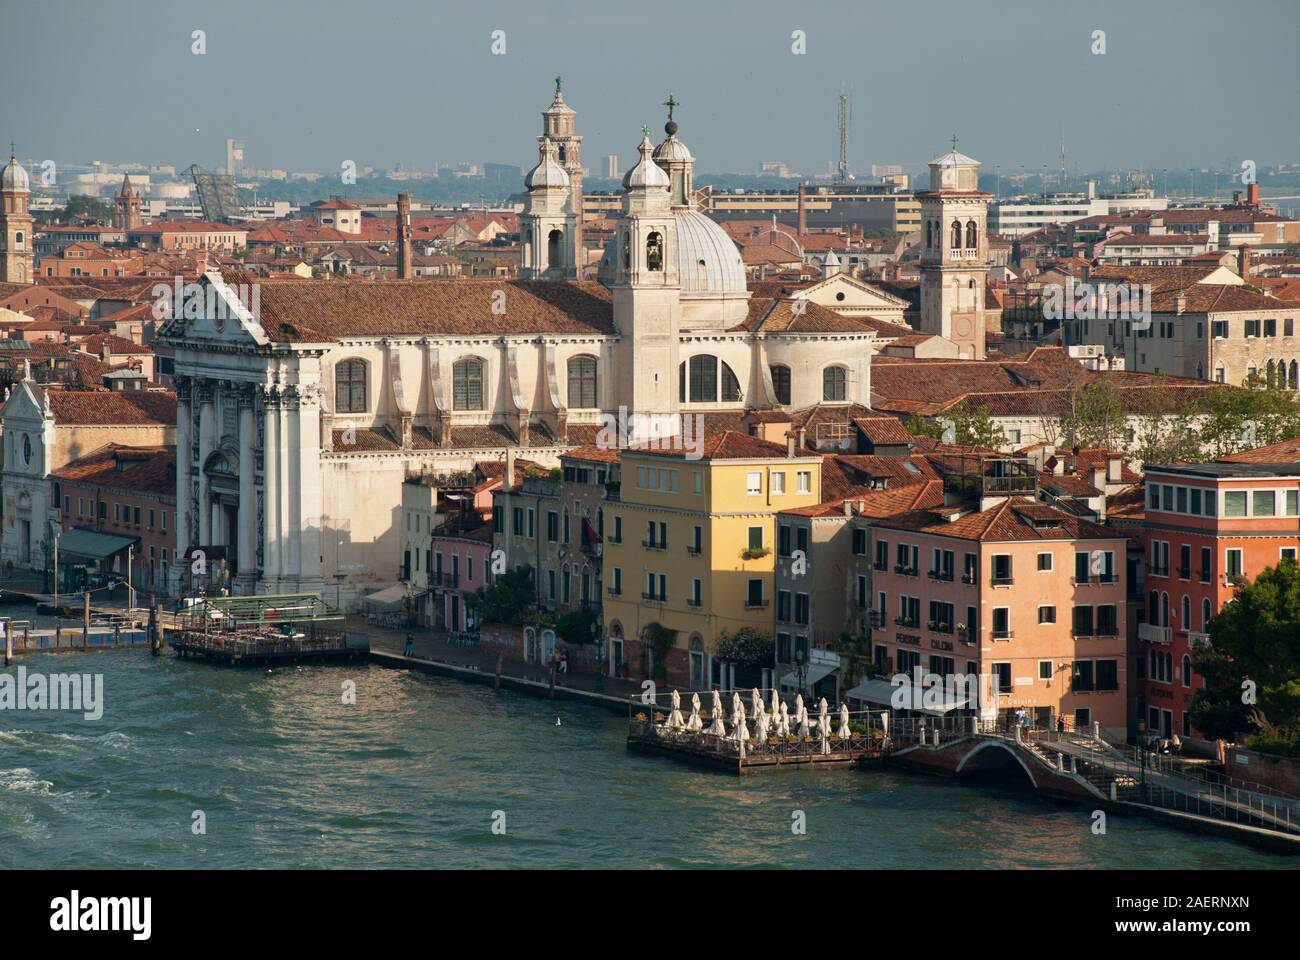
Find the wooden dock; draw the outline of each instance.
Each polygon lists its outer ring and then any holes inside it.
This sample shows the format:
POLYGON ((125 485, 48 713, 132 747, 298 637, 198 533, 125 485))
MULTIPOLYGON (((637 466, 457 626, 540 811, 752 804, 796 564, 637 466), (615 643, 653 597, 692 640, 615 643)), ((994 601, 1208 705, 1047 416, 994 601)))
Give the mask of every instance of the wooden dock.
POLYGON ((842 767, 882 758, 887 752, 880 731, 855 732, 845 739, 833 734, 824 742, 818 736, 752 739, 743 745, 735 739, 699 732, 666 729, 662 722, 634 717, 630 721, 627 746, 630 751, 666 756, 690 764, 739 774, 775 769, 800 769, 842 767))
POLYGON ((369 640, 366 635, 347 632, 337 628, 343 616, 326 607, 317 594, 294 594, 290 595, 260 595, 195 599, 178 611, 169 644, 179 658, 191 658, 225 666, 242 666, 363 661, 369 659, 369 640))

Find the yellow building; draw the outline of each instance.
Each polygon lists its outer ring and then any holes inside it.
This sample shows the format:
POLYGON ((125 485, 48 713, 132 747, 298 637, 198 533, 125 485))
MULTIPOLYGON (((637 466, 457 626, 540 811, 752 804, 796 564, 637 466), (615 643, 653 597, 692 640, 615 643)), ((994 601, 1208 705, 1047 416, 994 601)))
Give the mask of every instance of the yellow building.
POLYGON ((707 437, 697 459, 677 451, 625 450, 621 456, 621 485, 617 499, 605 504, 604 623, 612 669, 625 665, 627 676, 656 676, 675 686, 701 690, 727 670, 729 682, 735 668, 716 656, 720 637, 746 627, 771 636, 776 514, 781 510, 820 503, 822 456, 812 452, 730 431, 707 437))

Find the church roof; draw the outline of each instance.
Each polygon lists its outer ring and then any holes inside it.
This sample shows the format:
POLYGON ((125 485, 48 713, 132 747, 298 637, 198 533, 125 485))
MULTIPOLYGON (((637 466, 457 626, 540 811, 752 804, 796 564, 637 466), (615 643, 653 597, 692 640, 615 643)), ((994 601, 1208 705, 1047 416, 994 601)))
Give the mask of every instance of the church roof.
POLYGON ((653 146, 646 134, 638 148, 640 155, 638 162, 625 173, 622 183, 625 189, 647 191, 653 189, 669 189, 670 183, 668 175, 652 158, 653 146))
POLYGON ((930 161, 930 165, 946 166, 971 165, 979 165, 979 161, 955 150, 952 150, 947 153, 938 157, 930 161))
POLYGON ((0 188, 5 191, 24 192, 30 191, 30 179, 26 170, 16 159, 12 154, 10 160, 0 172, 0 188))
MULTIPOLYGON (((594 281, 506 281, 490 278, 455 278, 442 280, 291 280, 263 282, 260 286, 260 322, 269 340, 277 342, 329 342, 344 338, 392 335, 483 335, 561 333, 603 335, 614 334, 612 296, 604 286, 594 281), (497 292, 504 292, 504 313, 493 312, 502 301, 497 292)), ((240 282, 232 275, 228 282, 240 282)))

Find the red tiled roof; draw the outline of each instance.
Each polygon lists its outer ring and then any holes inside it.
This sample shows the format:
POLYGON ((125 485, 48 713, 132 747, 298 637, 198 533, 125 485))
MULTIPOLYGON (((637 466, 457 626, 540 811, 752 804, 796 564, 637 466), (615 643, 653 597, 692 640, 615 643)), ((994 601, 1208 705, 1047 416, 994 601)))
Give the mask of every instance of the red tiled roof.
POLYGON ((1004 498, 1004 500, 987 510, 970 513, 950 521, 931 511, 917 511, 882 520, 878 525, 884 528, 908 530, 983 542, 1004 542, 1051 539, 1120 539, 1115 532, 1056 508, 1025 498, 1004 498))
POLYGON ((47 397, 57 425, 141 425, 158 424, 174 426, 177 422, 176 393, 151 391, 63 390, 46 390, 31 384, 41 403, 47 397))
POLYGON ((176 493, 176 448, 172 446, 139 447, 110 443, 83 457, 73 460, 50 474, 55 479, 98 486, 127 489, 133 492, 155 494, 174 501, 176 493))

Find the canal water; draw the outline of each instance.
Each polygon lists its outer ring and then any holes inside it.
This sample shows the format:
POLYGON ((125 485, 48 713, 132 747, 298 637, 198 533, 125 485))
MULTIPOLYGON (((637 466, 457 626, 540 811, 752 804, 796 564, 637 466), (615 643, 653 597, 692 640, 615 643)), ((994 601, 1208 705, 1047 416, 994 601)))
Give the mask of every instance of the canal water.
POLYGON ((601 709, 371 666, 227 670, 134 652, 25 657, 28 671, 103 673, 103 719, 91 722, 72 712, 0 711, 0 868, 229 868, 782 867, 1293 868, 1300 863, 1221 839, 1178 831, 1138 818, 1110 817, 1105 836, 1093 835, 1088 810, 1038 798, 1016 779, 968 782, 886 771, 784 772, 738 778, 625 752, 625 721, 601 709), (355 682, 356 704, 344 704, 344 681, 355 682), (207 832, 194 834, 195 811, 203 813, 207 832), (807 832, 791 831, 800 818, 807 832))

